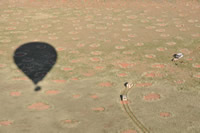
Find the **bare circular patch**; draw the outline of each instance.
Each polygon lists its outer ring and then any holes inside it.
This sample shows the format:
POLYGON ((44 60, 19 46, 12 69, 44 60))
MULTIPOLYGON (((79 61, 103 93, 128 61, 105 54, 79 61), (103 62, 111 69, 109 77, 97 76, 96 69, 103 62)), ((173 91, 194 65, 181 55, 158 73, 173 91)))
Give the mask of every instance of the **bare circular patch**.
POLYGON ((72 31, 68 32, 68 34, 73 34, 71 35, 78 34, 78 31, 72 31))
POLYGON ((128 130, 123 131, 120 133, 137 133, 137 131, 132 129, 128 129, 128 130))
POLYGON ((176 45, 176 42, 167 42, 166 44, 170 46, 176 45))
POLYGON ((122 31, 132 31, 132 29, 130 28, 123 28, 122 31))
POLYGON ((153 26, 147 26, 144 28, 149 29, 153 29, 157 27, 153 26))
POLYGON ((165 68, 165 65, 163 64, 156 63, 151 66, 154 68, 165 68))
POLYGON ((148 94, 143 97, 145 101, 152 101, 157 100, 161 98, 160 95, 161 94, 154 93, 150 93, 148 94))
POLYGON ((103 83, 99 83, 99 86, 105 87, 109 87, 112 86, 112 83, 108 82, 101 82, 103 83))
POLYGON ((31 110, 39 110, 37 111, 46 110, 50 108, 50 106, 49 105, 41 102, 36 102, 38 103, 35 103, 31 105, 30 104, 27 108, 31 110))
POLYGON ((65 83, 67 81, 65 80, 53 80, 53 82, 58 83, 65 83))
POLYGON ((70 71, 74 69, 70 67, 65 67, 61 70, 68 71, 70 71))
POLYGON ((156 29, 156 32, 165 32, 165 29, 156 29))
POLYGON ((66 50, 66 48, 62 48, 60 47, 55 49, 58 51, 62 51, 66 50))
POLYGON ((28 57, 24 57, 22 60, 23 62, 30 63, 34 61, 34 58, 28 57))
POLYGON ((158 50, 156 51, 162 51, 160 52, 165 51, 167 50, 167 48, 161 47, 160 47, 156 49, 158 50))
POLYGON ((15 30, 17 28, 15 27, 7 27, 4 29, 9 30, 15 30))
POLYGON ((85 46, 85 44, 83 43, 81 43, 76 45, 78 46, 76 47, 80 48, 85 46))
POLYGON ((195 23, 199 21, 196 19, 189 19, 188 22, 191 23, 195 23))
POLYGON ((196 78, 200 78, 200 73, 198 73, 196 74, 192 75, 196 78))
POLYGON ((90 77, 94 75, 94 73, 90 72, 86 73, 83 73, 84 76, 90 77))
POLYGON ((98 70, 102 70, 106 67, 100 66, 96 66, 95 69, 98 70))
POLYGON ((200 64, 196 63, 192 65, 194 68, 200 68, 200 64))
POLYGON ((74 59, 69 61, 72 63, 76 63, 80 62, 80 59, 74 59))
POLYGON ((133 38, 137 36, 136 34, 128 34, 128 37, 133 38))
POLYGON ((45 92, 45 94, 50 95, 55 95, 61 92, 57 90, 49 90, 45 92))
POLYGON ((105 26, 97 26, 96 29, 99 30, 106 30, 108 28, 105 26))
POLYGON ((194 60, 192 59, 194 58, 188 58, 185 60, 190 61, 194 60))
POLYGON ((177 84, 181 84, 185 83, 185 80, 175 80, 173 81, 177 84))
POLYGON ((48 38, 51 40, 57 40, 59 38, 56 36, 49 36, 48 38))
POLYGON ((81 96, 78 94, 74 95, 73 94, 73 98, 79 98, 81 96))
POLYGON ((105 110, 105 108, 103 107, 95 107, 97 108, 92 108, 93 111, 97 112, 101 112, 105 110))
POLYGON ((10 96, 20 96, 21 94, 21 92, 16 91, 14 92, 10 92, 10 96))
POLYGON ((17 57, 22 57, 27 55, 27 52, 16 52, 14 56, 17 57))
POLYGON ((70 79, 72 80, 78 80, 78 78, 74 78, 76 77, 72 78, 70 79))
POLYGON ((134 51, 123 51, 123 54, 130 55, 131 55, 136 52, 134 51))
POLYGON ((119 66, 122 68, 129 68, 136 65, 135 63, 119 63, 119 66))
POLYGON ((123 42, 127 42, 131 39, 126 39, 122 38, 122 39, 119 40, 123 42))
POLYGON ((0 64, 0 68, 6 67, 6 64, 0 64))
POLYGON ((72 40, 75 41, 79 40, 81 38, 77 37, 72 37, 72 40))
POLYGON ((89 59, 94 62, 98 62, 102 60, 100 57, 93 57, 89 59))
POLYGON ((118 73, 117 76, 121 77, 125 77, 129 74, 125 73, 118 73))
POLYGON ((29 79, 26 77, 19 77, 17 78, 13 78, 13 80, 22 80, 27 81, 29 79))
POLYGON ((0 121, 0 126, 8 126, 12 124, 14 122, 9 120, 3 120, 5 121, 0 121))
POLYGON ((74 51, 70 51, 68 52, 74 54, 78 54, 81 53, 77 50, 72 50, 74 51))
POLYGON ((164 34, 164 33, 159 36, 164 37, 169 37, 171 35, 167 34, 164 34))
POLYGON ((50 24, 44 24, 40 27, 43 28, 48 28, 53 26, 50 24))
POLYGON ((129 100, 125 101, 120 101, 120 104, 130 104, 132 102, 129 100))
POLYGON ((125 49, 125 47, 123 46, 115 46, 116 49, 125 49))
POLYGON ((131 15, 126 17, 129 19, 133 19, 132 20, 137 18, 137 16, 135 15, 131 15))
POLYGON ((170 117, 171 115, 171 113, 169 112, 160 112, 160 116, 166 118, 166 117, 170 117))
POLYGON ((137 83, 136 86, 139 87, 145 87, 152 86, 152 83, 137 83))
POLYGON ((92 51, 91 54, 94 55, 101 55, 103 53, 100 51, 92 51))
POLYGON ((101 45, 98 43, 93 43, 95 44, 91 44, 90 47, 95 48, 99 47, 101 45))
POLYGON ((155 58, 157 56, 153 54, 146 54, 145 57, 148 58, 155 58))
POLYGON ((145 72, 145 74, 144 72, 142 76, 149 77, 153 78, 156 77, 156 73, 154 72, 145 72))
POLYGON ((90 97, 94 99, 97 99, 99 97, 95 94, 90 96, 90 97))
POLYGON ((143 46, 145 44, 141 42, 139 42, 134 45, 136 46, 143 46))
POLYGON ((64 119, 66 120, 62 120, 60 121, 62 126, 70 128, 76 127, 80 122, 79 120, 71 119, 64 119))

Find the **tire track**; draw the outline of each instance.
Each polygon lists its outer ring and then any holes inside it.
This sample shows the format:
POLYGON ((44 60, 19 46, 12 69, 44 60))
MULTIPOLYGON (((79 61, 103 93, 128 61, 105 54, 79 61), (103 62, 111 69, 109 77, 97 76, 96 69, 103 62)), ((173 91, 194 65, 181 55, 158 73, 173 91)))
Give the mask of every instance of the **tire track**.
MULTIPOLYGON (((123 109, 124 109, 126 113, 130 118, 134 124, 135 125, 142 131, 140 132, 146 133, 150 133, 150 132, 137 118, 133 113, 130 108, 128 104, 128 101, 126 101, 126 102, 122 100, 123 109)), ((122 95, 126 95, 127 97, 127 94, 130 88, 125 88, 122 92, 121 96, 122 95)))

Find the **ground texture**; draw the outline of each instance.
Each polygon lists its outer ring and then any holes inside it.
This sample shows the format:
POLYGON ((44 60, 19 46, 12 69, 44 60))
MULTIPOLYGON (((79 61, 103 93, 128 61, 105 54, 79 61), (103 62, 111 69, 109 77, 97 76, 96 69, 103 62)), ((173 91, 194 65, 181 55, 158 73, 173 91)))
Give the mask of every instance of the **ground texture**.
POLYGON ((173 0, 169 1, 153 1, 149 0, 137 1, 106 1, 108 0, 90 1, 84 0, 80 1, 56 0, 53 2, 49 0, 31 0, 27 1, 19 0, 1 1, 0 4, 0 87, 1 91, 0 96, 0 132, 3 133, 140 133, 140 131, 127 115, 123 109, 120 100, 120 92, 124 87, 123 85, 126 81, 133 82, 134 86, 128 93, 128 103, 133 113, 148 130, 153 133, 200 133, 200 123, 199 119, 200 115, 200 63, 200 4, 196 1, 173 0), (14 51, 24 43, 34 42, 35 41, 46 42, 56 49, 58 56, 56 63, 43 80, 37 84, 43 88, 39 91, 34 91, 35 86, 31 80, 21 71, 17 67, 13 60, 14 51), (183 52, 184 57, 176 63, 171 61, 173 53, 183 52))

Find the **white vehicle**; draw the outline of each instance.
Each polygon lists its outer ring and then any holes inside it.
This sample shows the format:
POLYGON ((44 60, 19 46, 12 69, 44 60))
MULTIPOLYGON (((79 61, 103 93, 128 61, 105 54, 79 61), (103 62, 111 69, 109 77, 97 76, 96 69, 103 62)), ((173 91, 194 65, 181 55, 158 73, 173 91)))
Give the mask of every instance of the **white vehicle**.
POLYGON ((181 53, 176 53, 178 54, 174 54, 174 58, 179 59, 183 57, 183 54, 181 53))
POLYGON ((131 89, 130 88, 134 85, 131 83, 130 83, 128 85, 127 83, 127 88, 131 89))
POLYGON ((183 54, 181 53, 176 53, 178 54, 174 54, 173 57, 172 61, 176 61, 183 57, 183 54))
POLYGON ((122 95, 122 101, 127 101, 128 100, 126 95, 122 95))
POLYGON ((126 88, 130 89, 133 85, 132 83, 125 82, 127 83, 124 84, 126 88))

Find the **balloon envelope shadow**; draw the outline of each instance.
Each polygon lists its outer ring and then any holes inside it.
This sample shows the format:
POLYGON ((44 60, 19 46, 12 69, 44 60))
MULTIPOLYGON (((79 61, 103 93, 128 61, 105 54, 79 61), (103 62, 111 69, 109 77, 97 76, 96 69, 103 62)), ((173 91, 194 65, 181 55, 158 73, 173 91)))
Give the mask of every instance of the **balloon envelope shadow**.
MULTIPOLYGON (((45 77, 47 73, 51 70, 53 66, 56 62, 57 58, 57 53, 55 49, 51 45, 44 42, 31 42, 29 43, 25 43, 15 50, 13 57, 15 63, 18 67, 20 69, 24 72, 24 74, 32 80, 35 85, 45 77)), ((35 89, 35 91, 38 91, 42 88, 38 86, 35 89)))

